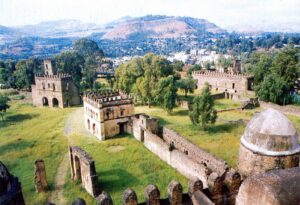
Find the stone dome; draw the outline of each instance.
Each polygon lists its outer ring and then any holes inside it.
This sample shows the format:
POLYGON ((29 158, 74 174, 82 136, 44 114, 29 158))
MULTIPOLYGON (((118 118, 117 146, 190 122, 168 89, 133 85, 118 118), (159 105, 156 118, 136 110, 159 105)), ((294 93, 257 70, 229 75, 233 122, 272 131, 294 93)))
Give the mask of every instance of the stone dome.
POLYGON ((274 109, 267 109, 256 115, 250 120, 241 139, 241 144, 248 149, 252 151, 263 155, 274 156, 280 156, 291 155, 300 152, 300 148, 298 140, 298 135, 296 130, 289 119, 285 115, 278 111, 274 109))

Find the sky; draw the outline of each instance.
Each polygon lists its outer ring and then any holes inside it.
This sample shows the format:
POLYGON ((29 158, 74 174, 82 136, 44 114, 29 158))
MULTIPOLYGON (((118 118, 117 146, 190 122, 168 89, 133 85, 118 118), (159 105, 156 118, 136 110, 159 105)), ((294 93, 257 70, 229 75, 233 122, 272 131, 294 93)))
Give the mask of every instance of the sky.
POLYGON ((300 0, 0 0, 0 25, 11 26, 34 24, 44 21, 67 19, 76 19, 87 22, 102 24, 118 19, 124 16, 130 16, 134 17, 154 14, 180 16, 188 16, 206 19, 214 23, 223 28, 230 29, 244 30, 248 28, 265 28, 300 29, 300 0))

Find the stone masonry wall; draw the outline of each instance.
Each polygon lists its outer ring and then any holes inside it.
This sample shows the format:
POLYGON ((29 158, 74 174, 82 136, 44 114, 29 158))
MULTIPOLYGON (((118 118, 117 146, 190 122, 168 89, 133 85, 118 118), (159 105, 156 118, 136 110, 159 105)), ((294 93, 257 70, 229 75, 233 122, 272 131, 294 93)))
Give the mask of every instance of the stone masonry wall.
POLYGON ((164 127, 159 127, 157 119, 150 117, 146 115, 140 114, 131 117, 132 133, 137 140, 143 142, 144 146, 181 173, 188 178, 191 179, 196 177, 202 181, 203 187, 209 190, 211 198, 216 205, 233 204, 239 187, 241 183, 241 177, 238 172, 233 169, 229 168, 225 161, 221 160, 206 152, 172 130, 164 127))

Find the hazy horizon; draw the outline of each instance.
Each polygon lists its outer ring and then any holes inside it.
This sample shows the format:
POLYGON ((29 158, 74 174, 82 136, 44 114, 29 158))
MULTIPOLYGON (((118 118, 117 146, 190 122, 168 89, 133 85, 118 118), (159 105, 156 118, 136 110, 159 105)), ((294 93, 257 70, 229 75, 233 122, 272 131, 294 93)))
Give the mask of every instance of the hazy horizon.
POLYGON ((51 21, 69 19, 79 20, 88 23, 104 24, 121 18, 125 16, 137 17, 149 15, 186 16, 205 19, 225 29, 234 30, 252 30, 279 31, 284 31, 288 30, 300 32, 300 1, 294 0, 267 0, 263 1, 255 0, 229 0, 225 1, 217 0, 156 0, 151 1, 131 0, 120 1, 116 0, 105 1, 89 0, 79 0, 75 1, 67 0, 62 1, 56 0, 29 0, 25 1, 15 0, 0 0, 0 25, 12 27, 24 25, 35 24, 46 21, 51 21))

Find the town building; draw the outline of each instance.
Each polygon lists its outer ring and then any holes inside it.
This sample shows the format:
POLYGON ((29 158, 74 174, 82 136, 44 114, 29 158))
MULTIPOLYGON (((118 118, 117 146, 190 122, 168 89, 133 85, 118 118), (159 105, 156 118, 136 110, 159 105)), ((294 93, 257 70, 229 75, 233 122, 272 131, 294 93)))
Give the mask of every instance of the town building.
POLYGON ((86 129, 88 130, 100 140, 104 140, 112 137, 118 134, 121 134, 128 131, 128 127, 129 117, 134 114, 134 109, 133 100, 131 96, 123 94, 117 91, 109 91, 105 92, 90 92, 84 93, 83 99, 84 103, 84 121, 86 129))
POLYGON ((33 104, 40 107, 44 106, 49 107, 58 107, 63 108, 67 107, 81 104, 80 91, 79 87, 73 82, 71 75, 57 72, 57 68, 53 64, 52 59, 44 59, 44 74, 37 74, 35 77, 35 83, 32 87, 32 96, 33 104))

